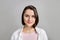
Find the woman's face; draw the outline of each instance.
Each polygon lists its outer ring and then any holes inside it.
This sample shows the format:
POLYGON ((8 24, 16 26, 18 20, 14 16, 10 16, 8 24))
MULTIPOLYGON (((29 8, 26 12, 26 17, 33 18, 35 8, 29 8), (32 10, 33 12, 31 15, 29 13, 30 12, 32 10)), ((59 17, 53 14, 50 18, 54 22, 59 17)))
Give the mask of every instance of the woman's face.
POLYGON ((35 18, 34 11, 30 9, 27 9, 24 14, 24 22, 26 26, 31 27, 32 27, 32 26, 35 22, 35 18))

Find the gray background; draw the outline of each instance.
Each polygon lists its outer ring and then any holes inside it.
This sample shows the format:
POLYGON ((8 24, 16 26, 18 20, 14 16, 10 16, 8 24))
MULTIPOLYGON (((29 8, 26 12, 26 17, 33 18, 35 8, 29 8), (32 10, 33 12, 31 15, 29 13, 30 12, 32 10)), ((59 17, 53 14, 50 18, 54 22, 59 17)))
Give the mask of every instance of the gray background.
POLYGON ((39 21, 38 27, 40 27, 44 29, 47 33, 48 37, 49 40, 60 40, 60 30, 59 32, 60 28, 60 0, 0 0, 0 40, 10 40, 12 33, 19 28, 22 27, 21 21, 21 17, 22 11, 25 6, 33 4, 31 5, 33 5, 37 8, 40 19, 39 17, 40 20, 39 21))

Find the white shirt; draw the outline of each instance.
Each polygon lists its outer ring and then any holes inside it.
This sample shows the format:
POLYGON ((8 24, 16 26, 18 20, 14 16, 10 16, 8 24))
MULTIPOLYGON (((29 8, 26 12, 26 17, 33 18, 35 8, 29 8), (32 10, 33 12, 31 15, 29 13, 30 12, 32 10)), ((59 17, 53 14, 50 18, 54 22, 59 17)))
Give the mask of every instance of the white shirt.
MULTIPOLYGON (((43 29, 36 27, 35 28, 38 34, 38 40, 48 40, 48 38, 46 33, 43 29)), ((22 32, 23 28, 17 30, 12 34, 11 39, 12 40, 22 40, 22 32)))

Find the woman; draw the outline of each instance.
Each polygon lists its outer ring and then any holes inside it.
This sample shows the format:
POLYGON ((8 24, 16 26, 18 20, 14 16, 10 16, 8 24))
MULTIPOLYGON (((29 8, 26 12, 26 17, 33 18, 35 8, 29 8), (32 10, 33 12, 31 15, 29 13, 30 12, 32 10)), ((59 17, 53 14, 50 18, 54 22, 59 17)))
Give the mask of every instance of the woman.
POLYGON ((13 34, 11 38, 11 40, 48 40, 46 33, 43 29, 37 27, 37 25, 39 21, 38 15, 37 11, 35 7, 31 5, 27 6, 26 6, 23 11, 22 14, 22 23, 24 27, 23 27, 20 29, 16 30, 13 34))

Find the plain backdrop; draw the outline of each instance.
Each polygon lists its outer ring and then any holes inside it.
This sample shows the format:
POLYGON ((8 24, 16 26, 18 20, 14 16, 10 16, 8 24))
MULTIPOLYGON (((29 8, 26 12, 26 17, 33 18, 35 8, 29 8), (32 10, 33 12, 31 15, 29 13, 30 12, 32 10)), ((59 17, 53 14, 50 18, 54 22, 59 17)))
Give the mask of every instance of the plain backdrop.
POLYGON ((23 27, 22 26, 21 21, 21 15, 23 10, 25 6, 30 5, 34 5, 37 9, 39 16, 39 24, 36 26, 43 28, 46 32, 48 36, 48 39, 51 40, 60 40, 60 30, 59 32, 60 28, 60 0, 0 0, 0 40, 10 40, 11 37, 13 32, 19 28, 23 27))

